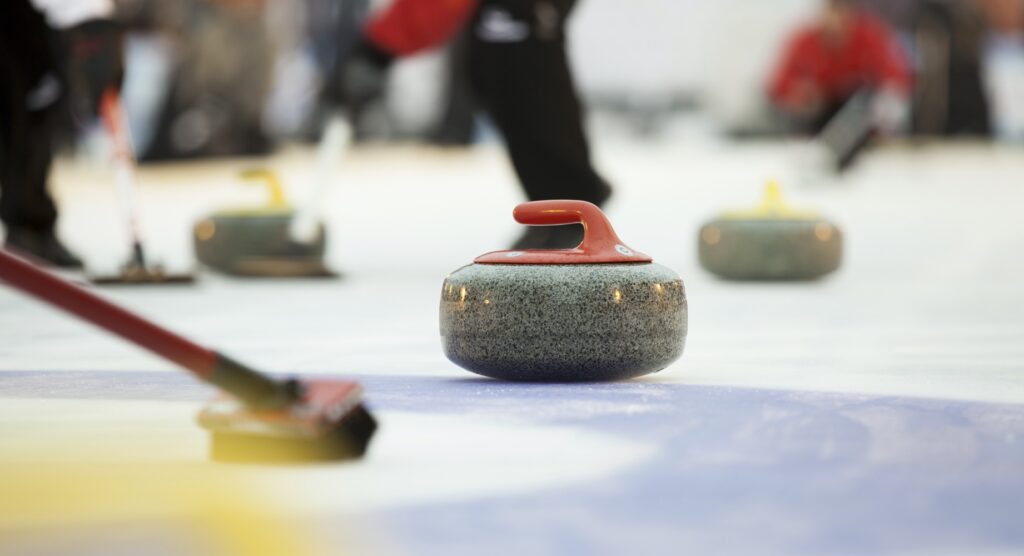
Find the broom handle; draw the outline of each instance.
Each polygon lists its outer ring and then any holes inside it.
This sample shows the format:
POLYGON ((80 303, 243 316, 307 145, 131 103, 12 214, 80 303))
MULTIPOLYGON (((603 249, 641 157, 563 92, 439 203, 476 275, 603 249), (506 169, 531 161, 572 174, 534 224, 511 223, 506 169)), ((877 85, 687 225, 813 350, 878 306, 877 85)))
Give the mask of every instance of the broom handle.
POLYGON ((335 176, 340 160, 349 149, 352 139, 352 132, 351 124, 344 112, 338 111, 330 115, 318 145, 314 169, 312 186, 308 192, 307 196, 299 206, 289 228, 289 236, 295 242, 309 244, 315 240, 319 229, 319 221, 325 196, 335 176))
POLYGON ((136 163, 132 138, 126 120, 125 112, 118 93, 114 88, 105 91, 101 99, 100 108, 101 118, 113 143, 113 154, 115 181, 125 222, 129 232, 132 244, 132 258, 135 264, 144 268, 146 264, 141 238, 141 230, 139 222, 138 209, 135 198, 135 169, 136 163))
POLYGON ((63 310, 125 339, 185 368, 201 380, 214 384, 255 407, 281 407, 295 398, 294 386, 289 382, 280 382, 250 369, 113 304, 12 254, 4 249, 0 249, 0 280, 23 292, 63 310))

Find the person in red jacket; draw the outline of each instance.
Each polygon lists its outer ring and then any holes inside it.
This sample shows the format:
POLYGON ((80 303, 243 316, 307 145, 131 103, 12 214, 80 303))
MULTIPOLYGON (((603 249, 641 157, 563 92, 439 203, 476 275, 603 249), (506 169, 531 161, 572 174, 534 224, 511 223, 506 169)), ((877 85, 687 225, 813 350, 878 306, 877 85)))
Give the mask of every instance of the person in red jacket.
MULTIPOLYGON (((611 194, 611 188, 591 164, 590 149, 583 127, 581 104, 573 81, 565 49, 565 24, 577 0, 397 0, 370 19, 355 46, 341 56, 346 61, 339 65, 325 92, 332 103, 357 106, 380 93, 384 85, 384 74, 393 60, 442 44, 465 30, 467 68, 470 84, 481 107, 486 110, 502 134, 514 169, 529 199, 581 199, 601 206, 611 194)), ((580 226, 531 227, 513 248, 573 248, 583 236, 580 226)))
POLYGON ((849 99, 862 90, 871 91, 876 99, 873 114, 876 130, 884 133, 897 131, 906 119, 911 89, 911 79, 908 61, 893 32, 885 22, 865 9, 856 7, 851 0, 827 0, 821 16, 816 22, 798 30, 788 42, 780 62, 770 80, 769 95, 772 103, 802 131, 819 132, 849 99))

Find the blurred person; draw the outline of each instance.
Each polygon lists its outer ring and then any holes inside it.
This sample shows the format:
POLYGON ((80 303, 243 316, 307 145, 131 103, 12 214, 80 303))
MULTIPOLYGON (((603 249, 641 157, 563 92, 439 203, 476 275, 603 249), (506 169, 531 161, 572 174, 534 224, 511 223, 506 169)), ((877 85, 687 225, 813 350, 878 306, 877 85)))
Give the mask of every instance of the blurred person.
POLYGON ((911 89, 911 74, 906 56, 898 43, 894 31, 880 18, 849 0, 826 0, 818 20, 798 30, 790 39, 769 83, 769 98, 796 132, 818 134, 849 100, 860 94, 869 94, 873 98, 869 117, 871 130, 884 134, 894 134, 902 130, 908 118, 911 89))
POLYGON ((916 91, 914 97, 914 133, 928 135, 989 135, 991 131, 989 104, 982 79, 982 62, 986 30, 982 13, 971 3, 954 0, 926 0, 920 3, 914 25, 914 47, 918 62, 916 91))
MULTIPOLYGON (((500 131, 517 176, 529 199, 578 199, 601 205, 611 196, 611 186, 595 171, 582 121, 583 111, 571 74, 565 44, 566 21, 575 6, 576 0, 398 0, 369 19, 361 36, 340 63, 324 91, 330 103, 347 105, 356 113, 384 90, 387 69, 396 58, 409 56, 446 42, 465 28, 464 60, 468 80, 478 103, 488 113, 500 131)), ((574 247, 582 238, 581 226, 531 227, 512 247, 516 249, 574 247)))
POLYGON ((56 236, 57 207, 46 189, 62 107, 70 106, 74 117, 80 121, 95 117, 102 93, 109 88, 120 88, 123 71, 122 33, 112 18, 114 6, 110 0, 3 0, 0 4, 0 160, 0 218, 6 230, 5 246, 33 256, 59 267, 81 268, 81 261, 66 249, 56 236))
POLYGON ((998 35, 1015 41, 1024 43, 1024 0, 975 0, 985 15, 992 30, 998 35))
POLYGON ((266 2, 262 0, 185 0, 174 2, 162 0, 137 0, 132 26, 160 35, 169 46, 171 65, 169 82, 157 115, 151 141, 140 149, 139 159, 145 162, 211 157, 268 154, 275 145, 264 127, 263 116, 272 81, 275 58, 267 26, 278 22, 266 16, 266 2))
POLYGON ((986 31, 982 13, 971 3, 954 0, 926 0, 920 4, 913 31, 914 50, 918 59, 918 82, 915 87, 913 129, 915 133, 930 135, 989 135, 991 131, 988 102, 981 76, 983 48, 986 31))
POLYGON ((988 36, 985 52, 984 81, 989 100, 993 132, 1002 140, 1024 141, 1024 0, 978 0, 986 17, 988 36))

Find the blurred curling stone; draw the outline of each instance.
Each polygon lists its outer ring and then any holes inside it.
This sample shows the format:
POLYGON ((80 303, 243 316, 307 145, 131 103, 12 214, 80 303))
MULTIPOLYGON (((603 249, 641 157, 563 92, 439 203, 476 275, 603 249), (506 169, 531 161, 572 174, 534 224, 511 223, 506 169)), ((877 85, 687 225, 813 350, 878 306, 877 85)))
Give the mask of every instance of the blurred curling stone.
POLYGON ((792 209, 784 203, 779 186, 774 182, 768 182, 762 203, 751 210, 727 212, 717 219, 706 224, 701 228, 699 238, 699 257, 701 265, 710 272, 726 279, 737 280, 806 280, 818 278, 836 270, 840 264, 842 253, 842 234, 836 226, 813 212, 792 209))
POLYGON ((336 275, 324 265, 326 230, 322 222, 314 221, 308 226, 309 230, 301 235, 296 233, 296 212, 286 200, 280 180, 274 172, 260 169, 247 171, 242 174, 242 179, 265 182, 269 190, 270 201, 263 207, 219 211, 198 222, 193 230, 196 256, 203 264, 225 273, 240 276, 265 277, 327 277, 336 275))

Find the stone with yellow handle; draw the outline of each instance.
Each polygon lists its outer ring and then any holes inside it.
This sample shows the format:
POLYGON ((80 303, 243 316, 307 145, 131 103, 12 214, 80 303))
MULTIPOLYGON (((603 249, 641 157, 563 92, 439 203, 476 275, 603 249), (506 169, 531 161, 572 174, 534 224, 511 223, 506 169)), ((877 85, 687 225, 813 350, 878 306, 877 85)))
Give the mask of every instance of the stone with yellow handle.
POLYGON ((779 184, 773 181, 767 184, 762 202, 752 209, 729 211, 700 228, 698 240, 698 253, 702 267, 721 278, 733 280, 807 280, 819 278, 839 268, 842 256, 842 234, 837 226, 812 211, 794 209, 784 202, 779 184))
POLYGON ((243 180, 262 183, 267 187, 268 199, 264 205, 221 210, 201 220, 194 226, 194 242, 196 255, 200 262, 213 269, 236 276, 302 277, 335 275, 324 264, 326 230, 322 223, 318 223, 313 236, 309 242, 292 240, 290 228, 296 212, 287 200, 282 183, 274 171, 263 169, 251 169, 240 174, 243 180))

